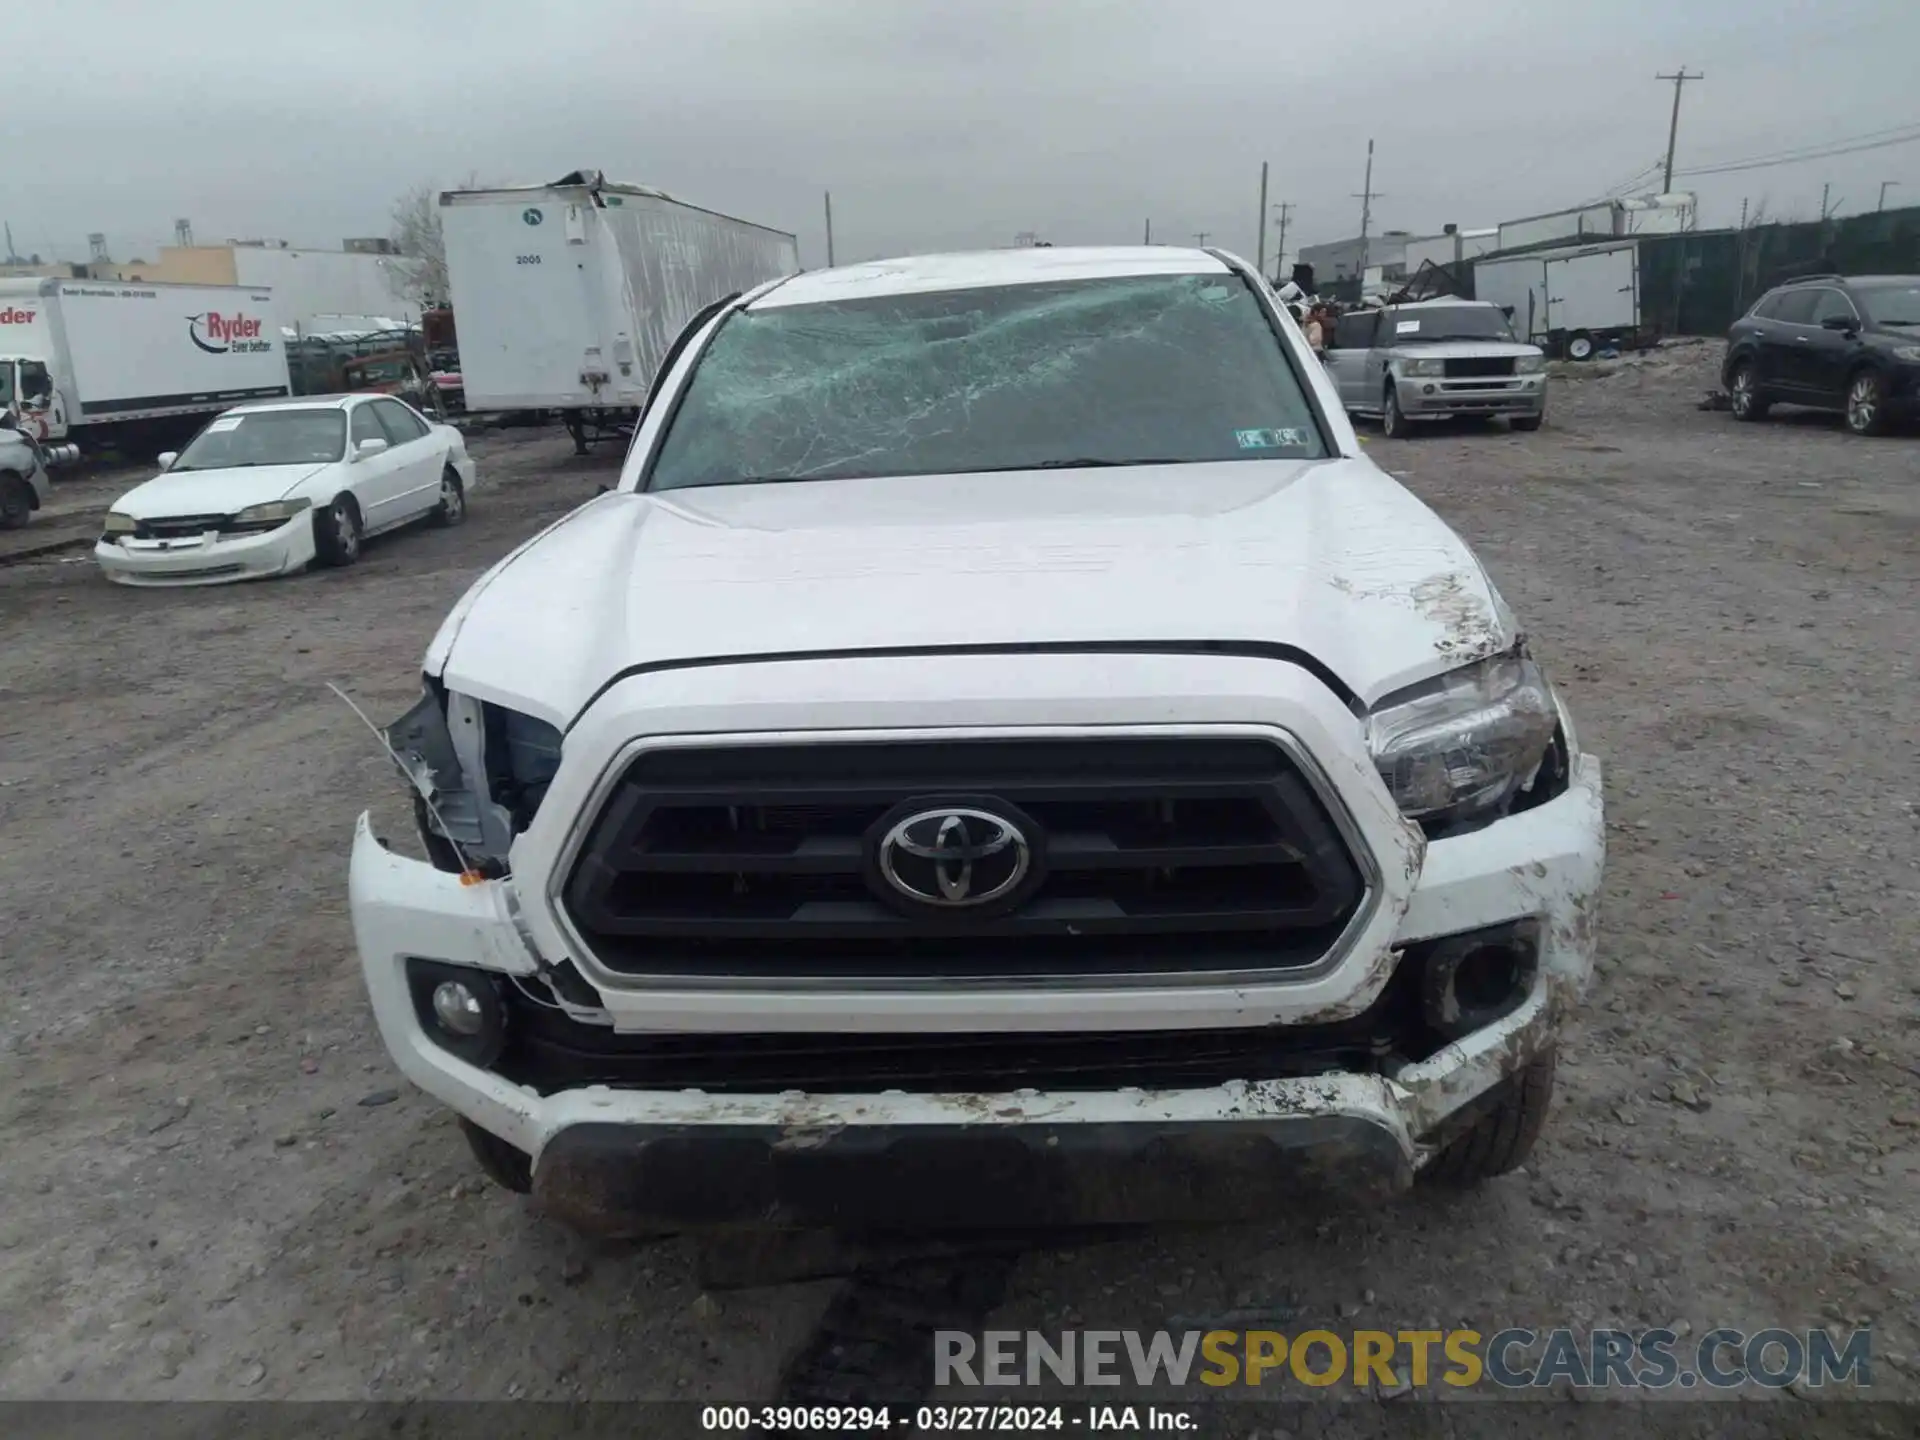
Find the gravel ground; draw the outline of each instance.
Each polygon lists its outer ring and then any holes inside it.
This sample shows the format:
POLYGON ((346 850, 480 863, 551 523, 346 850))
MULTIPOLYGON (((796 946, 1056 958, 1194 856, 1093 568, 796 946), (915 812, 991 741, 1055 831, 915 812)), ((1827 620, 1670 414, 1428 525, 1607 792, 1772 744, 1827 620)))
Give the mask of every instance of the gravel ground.
MULTIPOLYGON (((576 460, 556 431, 475 438, 484 480, 466 526, 378 540, 358 568, 248 587, 151 594, 108 587, 83 550, 0 566, 0 936, 9 999, 0 1013, 0 1395, 70 1398, 767 1398, 833 1292, 823 1282, 706 1297, 683 1246, 588 1247, 481 1182, 450 1119, 389 1069, 362 999, 344 901, 344 856, 354 814, 372 803, 388 834, 409 830, 389 766, 323 682, 341 682, 379 719, 413 700, 423 645, 452 601, 490 562, 611 477, 614 456, 576 460)), ((1264 1306, 1288 1329, 1582 1324, 1875 1325, 1876 1391, 1892 1398, 1920 1391, 1920 948, 1914 646, 1920 470, 1913 438, 1857 441, 1820 416, 1749 427, 1698 409, 1718 348, 1700 345, 1561 376, 1542 432, 1440 431, 1369 450, 1458 526, 1488 561, 1609 769, 1611 849, 1599 978, 1562 1051, 1560 1101, 1529 1169, 1462 1200, 1420 1195, 1376 1213, 1026 1256, 994 1326, 1131 1328, 1264 1306)))

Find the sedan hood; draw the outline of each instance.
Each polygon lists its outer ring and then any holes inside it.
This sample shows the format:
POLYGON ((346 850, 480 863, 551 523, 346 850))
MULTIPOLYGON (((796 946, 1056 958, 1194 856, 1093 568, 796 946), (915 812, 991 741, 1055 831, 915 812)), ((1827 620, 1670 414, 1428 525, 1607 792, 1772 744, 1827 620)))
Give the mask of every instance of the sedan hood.
POLYGON ((1046 643, 1217 641, 1290 645, 1311 654, 1365 702, 1511 644, 1513 623, 1471 551, 1436 515, 1368 461, 1276 461, 751 485, 603 496, 565 518, 484 576, 449 616, 426 662, 453 689, 566 725, 623 669, 662 662, 812 651, 1046 643))
POLYGON ((286 496, 295 487, 327 466, 305 462, 297 464, 166 472, 124 494, 111 508, 138 519, 159 519, 177 516, 230 514, 251 505, 273 502, 286 496))

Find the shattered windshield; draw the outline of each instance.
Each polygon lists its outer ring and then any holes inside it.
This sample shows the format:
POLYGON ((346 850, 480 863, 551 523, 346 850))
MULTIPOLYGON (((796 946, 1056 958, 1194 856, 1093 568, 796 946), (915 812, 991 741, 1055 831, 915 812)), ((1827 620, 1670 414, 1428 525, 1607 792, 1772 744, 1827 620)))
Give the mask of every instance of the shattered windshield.
POLYGON ((646 488, 656 490, 725 484, 1113 465, 1323 457, 1326 453, 1309 403, 1259 300, 1238 275, 1214 274, 1105 278, 910 294, 736 312, 702 355, 655 460, 646 488))
POLYGON ((346 416, 337 407, 228 414, 214 419, 186 448, 170 468, 170 473, 287 464, 332 462, 342 459, 346 435, 346 416))

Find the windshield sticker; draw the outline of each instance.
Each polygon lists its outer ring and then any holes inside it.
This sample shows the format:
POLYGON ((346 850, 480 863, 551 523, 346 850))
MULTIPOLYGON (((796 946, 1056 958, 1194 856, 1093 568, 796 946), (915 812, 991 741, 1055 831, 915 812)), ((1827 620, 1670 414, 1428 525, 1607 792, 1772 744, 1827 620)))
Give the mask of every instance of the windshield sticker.
POLYGON ((1276 429, 1265 428, 1235 430, 1236 441, 1240 449, 1294 448, 1304 448, 1308 442, 1304 431, 1292 428, 1276 429))
POLYGON ((219 433, 236 429, 240 426, 243 417, 237 416, 218 417, 207 426, 208 433, 219 433))
POLYGON ((1417 318, 1413 320, 1396 320, 1395 329, 1395 334, 1410 334, 1419 332, 1421 323, 1417 318))

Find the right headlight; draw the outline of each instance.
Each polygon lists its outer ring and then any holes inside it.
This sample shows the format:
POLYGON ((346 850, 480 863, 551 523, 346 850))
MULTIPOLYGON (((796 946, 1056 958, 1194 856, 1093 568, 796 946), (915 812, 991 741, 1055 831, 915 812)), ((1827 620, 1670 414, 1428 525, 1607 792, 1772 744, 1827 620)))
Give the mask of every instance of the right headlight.
POLYGON ((110 511, 105 517, 103 525, 103 535, 120 535, 133 533, 137 527, 135 517, 119 512, 110 511))
POLYGON ((240 510, 234 518, 237 524, 246 525, 283 523, 312 508, 312 501, 308 499, 289 499, 253 505, 240 510))
POLYGON ((1515 653, 1475 663, 1387 697, 1367 717, 1367 740, 1376 767, 1403 814, 1409 819, 1455 823, 1499 810, 1533 779, 1552 741, 1560 717, 1551 688, 1533 661, 1515 653))
POLYGON ((1445 375, 1445 361, 1434 358, 1414 358, 1396 361, 1400 375, 1411 377, 1434 376, 1445 375))

